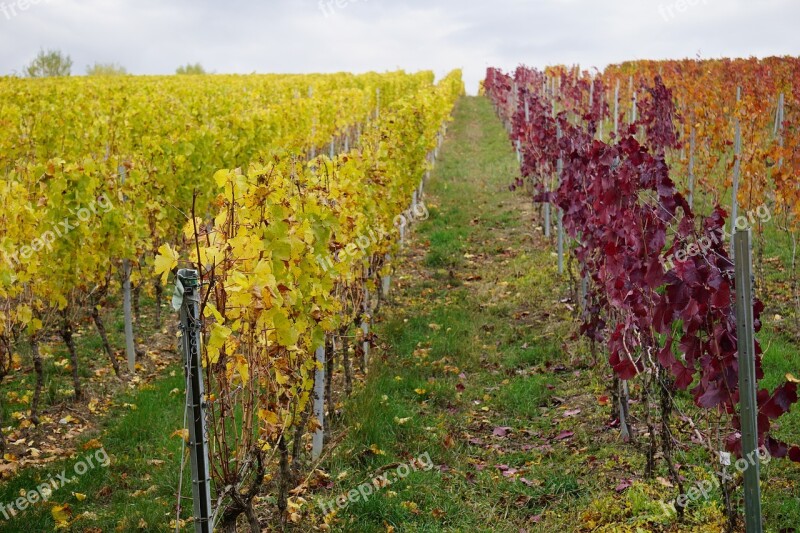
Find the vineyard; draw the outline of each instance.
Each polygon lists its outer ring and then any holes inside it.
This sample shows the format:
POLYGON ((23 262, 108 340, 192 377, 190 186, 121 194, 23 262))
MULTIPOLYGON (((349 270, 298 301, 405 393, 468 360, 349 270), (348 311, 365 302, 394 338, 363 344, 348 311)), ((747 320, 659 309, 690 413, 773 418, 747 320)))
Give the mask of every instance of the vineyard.
POLYGON ((635 61, 591 72, 575 67, 488 69, 478 97, 466 97, 460 69, 437 80, 434 73, 46 78, 0 78, 0 257, 0 531, 587 531, 750 531, 755 500, 766 531, 794 532, 800 520, 800 416, 798 410, 800 315, 797 244, 800 233, 800 59, 787 57, 739 60, 635 61), (753 238, 752 250, 733 247, 744 234, 753 238))

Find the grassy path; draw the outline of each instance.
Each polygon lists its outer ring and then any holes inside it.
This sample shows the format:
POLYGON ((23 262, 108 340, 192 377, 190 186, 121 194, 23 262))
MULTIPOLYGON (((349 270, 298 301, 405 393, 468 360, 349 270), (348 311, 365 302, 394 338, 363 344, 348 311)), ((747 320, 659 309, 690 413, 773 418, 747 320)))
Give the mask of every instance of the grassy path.
POLYGON ((553 400, 561 378, 545 368, 565 369, 571 357, 560 348, 571 331, 573 321, 555 286, 554 262, 543 243, 535 243, 531 206, 507 188, 518 170, 503 129, 486 100, 466 97, 458 107, 426 198, 432 217, 417 228, 393 291, 394 305, 389 307, 377 329, 386 347, 382 361, 374 363, 366 388, 346 410, 350 431, 330 461, 331 478, 337 480, 329 498, 345 492, 370 479, 381 465, 407 462, 422 455, 436 465, 431 471, 421 468, 400 480, 405 470, 390 470, 398 480, 366 500, 361 499, 339 512, 334 529, 345 531, 518 531, 542 521, 545 510, 564 514, 586 497, 587 487, 577 471, 585 472, 584 458, 575 461, 573 449, 583 445, 576 430, 570 446, 556 445, 554 440, 567 428, 542 414, 559 411, 553 400))

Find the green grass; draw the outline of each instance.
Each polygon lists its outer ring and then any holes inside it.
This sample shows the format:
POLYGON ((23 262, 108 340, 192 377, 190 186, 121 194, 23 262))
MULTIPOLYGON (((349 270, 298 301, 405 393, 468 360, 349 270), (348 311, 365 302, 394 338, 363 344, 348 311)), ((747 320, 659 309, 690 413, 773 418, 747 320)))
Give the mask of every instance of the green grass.
MULTIPOLYGON (((157 355, 170 363, 155 380, 128 386, 117 381, 93 324, 86 324, 77 329, 75 337, 83 389, 91 397, 112 399, 108 412, 96 416, 96 423, 74 439, 64 438, 71 425, 55 424, 52 435, 42 434, 45 426, 30 429, 33 435, 41 434, 47 447, 53 446, 76 450, 68 458, 22 469, 11 479, 0 483, 0 503, 9 504, 50 479, 57 479, 62 470, 74 481, 53 491, 48 501, 39 501, 15 515, 8 512, 8 521, 0 511, 0 531, 52 531, 56 525, 51 511, 54 506, 70 505, 70 526, 64 531, 130 531, 140 529, 150 531, 169 531, 169 523, 175 516, 177 490, 181 459, 181 438, 172 434, 183 426, 184 385, 183 370, 176 354, 162 351, 157 355), (74 467, 97 455, 109 458, 108 466, 92 468, 78 476, 74 467), (103 448, 83 447, 89 441, 97 441, 103 448)), ((52 342, 42 345, 45 378, 42 405, 46 415, 55 420, 73 413, 82 418, 87 407, 74 404, 71 373, 62 364, 69 356, 59 339, 53 337, 52 342)), ((23 368, 3 383, 3 418, 13 429, 20 424, 12 413, 28 413, 34 380, 28 359, 30 354, 22 345, 23 368)), ((106 325, 112 346, 122 346, 124 342, 124 325, 117 307, 105 314, 106 325)), ((190 468, 187 463, 184 483, 183 519, 191 515, 190 468)), ((144 313, 138 331, 144 341, 155 333, 153 317, 144 313)), ((143 297, 142 308, 145 313, 152 312, 153 301, 143 297)), ((164 311, 163 320, 176 319, 164 311)), ((145 375, 153 370, 146 362, 145 375)))
MULTIPOLYGON (((183 395, 170 393, 176 388, 183 390, 183 371, 174 367, 171 375, 142 388, 139 393, 121 396, 119 403, 130 403, 137 408, 121 407, 113 409, 99 431, 83 436, 80 441, 98 438, 110 460, 109 466, 93 468, 73 482, 55 491, 47 503, 40 502, 9 521, 0 520, 0 531, 52 531, 55 524, 51 512, 53 505, 69 504, 76 519, 69 531, 80 531, 92 527, 105 531, 113 531, 119 526, 122 531, 136 530, 140 523, 147 523, 147 531, 168 531, 169 515, 174 513, 180 465, 180 439, 170 435, 183 425, 183 395), (73 493, 85 494, 86 498, 81 502, 73 493)), ((80 445, 74 458, 49 465, 41 469, 28 468, 0 488, 0 502, 9 503, 18 497, 20 492, 34 489, 42 482, 64 470, 74 472, 75 465, 90 455, 100 453, 95 450, 84 450, 80 445)))

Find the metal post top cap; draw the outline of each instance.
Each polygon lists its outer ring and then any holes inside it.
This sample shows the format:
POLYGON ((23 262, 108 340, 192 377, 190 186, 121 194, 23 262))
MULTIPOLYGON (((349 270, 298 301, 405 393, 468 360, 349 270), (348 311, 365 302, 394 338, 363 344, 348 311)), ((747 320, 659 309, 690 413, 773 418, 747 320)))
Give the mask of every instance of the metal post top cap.
POLYGON ((183 280, 198 280, 198 271, 194 269, 179 269, 177 273, 177 277, 183 280))

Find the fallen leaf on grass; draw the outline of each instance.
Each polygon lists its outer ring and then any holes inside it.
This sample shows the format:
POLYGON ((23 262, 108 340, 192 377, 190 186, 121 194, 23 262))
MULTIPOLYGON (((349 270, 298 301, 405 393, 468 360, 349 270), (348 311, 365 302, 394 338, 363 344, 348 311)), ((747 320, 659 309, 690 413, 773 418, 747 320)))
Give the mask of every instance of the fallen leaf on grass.
POLYGON ((72 515, 72 511, 68 503, 61 506, 57 505, 51 508, 51 513, 54 520, 56 524, 56 529, 60 529, 69 527, 69 522, 72 515))
POLYGON ((574 436, 574 432, 573 431, 565 430, 558 434, 554 439, 559 441, 568 439, 574 436))
POLYGON ((97 439, 91 439, 82 445, 83 450, 88 450, 99 449, 103 447, 101 442, 97 439))
POLYGON ((495 427, 493 431, 493 436, 504 438, 508 435, 508 433, 512 431, 512 427, 495 427))
POLYGON ((626 490, 632 486, 634 482, 630 479, 623 479, 615 488, 616 493, 620 493, 626 490))
POLYGON ((370 447, 370 451, 376 455, 385 455, 385 451, 379 449, 377 445, 373 443, 370 447))
POLYGON ((416 503, 408 501, 401 502, 401 506, 413 514, 417 515, 421 513, 420 512, 416 503))
POLYGON ((184 441, 188 443, 189 441, 189 430, 185 428, 183 429, 177 430, 173 432, 169 437, 173 437, 177 436, 183 438, 184 441))

